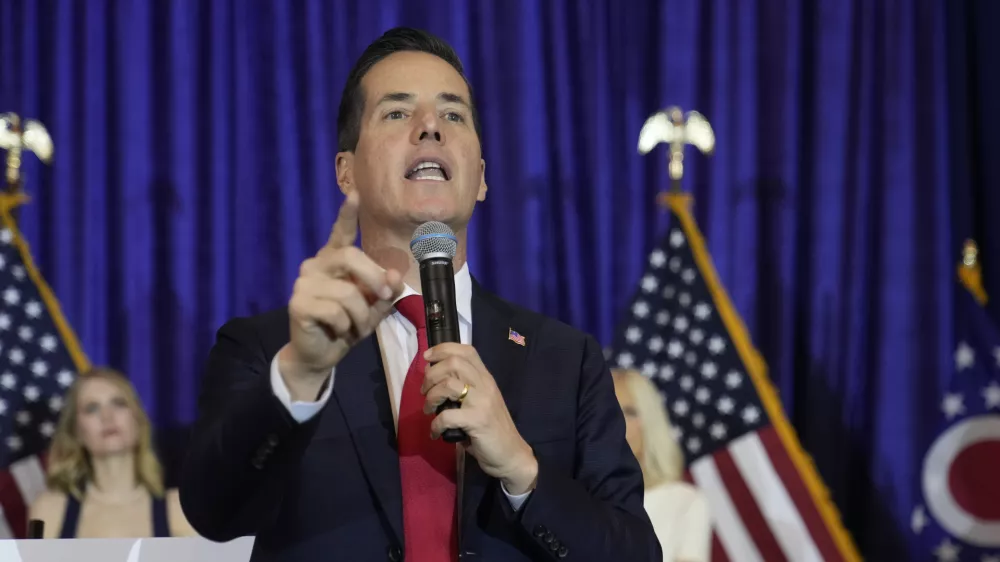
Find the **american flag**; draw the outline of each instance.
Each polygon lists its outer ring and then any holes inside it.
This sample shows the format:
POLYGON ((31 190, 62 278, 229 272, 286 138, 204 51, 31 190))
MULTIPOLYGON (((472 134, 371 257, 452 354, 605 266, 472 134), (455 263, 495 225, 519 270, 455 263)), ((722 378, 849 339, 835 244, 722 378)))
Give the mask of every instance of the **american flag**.
POLYGON ((45 488, 43 467, 44 455, 62 409, 64 392, 87 363, 50 290, 35 268, 26 243, 21 237, 11 216, 11 210, 19 200, 14 195, 0 193, 0 510, 0 538, 21 538, 26 535, 27 507, 45 488))
POLYGON ((754 562, 861 560, 810 460, 804 454, 768 379, 765 365, 719 281, 702 237, 690 213, 690 195, 672 194, 664 196, 671 213, 670 228, 661 245, 652 251, 626 319, 609 352, 609 362, 618 367, 636 369, 658 385, 686 461, 686 479, 698 487, 708 501, 713 523, 712 559, 754 562))
POLYGON ((956 298, 954 367, 941 386, 933 418, 935 431, 919 450, 925 452, 915 484, 920 490, 921 503, 914 506, 910 519, 912 555, 921 559, 942 562, 1000 562, 1000 487, 996 478, 1000 465, 1000 332, 984 308, 986 296, 979 282, 978 274, 970 274, 971 269, 961 266, 959 271, 964 284, 958 286, 956 298))

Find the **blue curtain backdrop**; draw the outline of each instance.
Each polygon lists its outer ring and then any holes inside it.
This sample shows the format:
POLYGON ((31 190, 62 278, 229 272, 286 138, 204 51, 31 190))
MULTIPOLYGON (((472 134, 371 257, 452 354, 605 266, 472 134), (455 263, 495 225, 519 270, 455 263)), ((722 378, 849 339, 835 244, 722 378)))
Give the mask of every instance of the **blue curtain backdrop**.
POLYGON ((490 197, 476 212, 471 239, 471 269, 482 282, 503 296, 571 323, 609 343, 648 252, 666 225, 654 195, 668 186, 663 152, 641 158, 636 152, 637 131, 648 114, 671 103, 702 112, 715 126, 719 146, 710 160, 689 151, 685 188, 696 194, 696 212, 722 279, 768 362, 790 418, 813 456, 861 549, 872 560, 901 560, 923 454, 907 437, 924 430, 951 365, 953 268, 961 239, 975 234, 983 249, 988 287, 1000 302, 1000 213, 1000 102, 998 3, 988 2, 830 0, 600 1, 560 0, 468 1, 5 0, 0 3, 0 109, 43 120, 56 142, 55 163, 46 169, 29 156, 24 171, 32 202, 19 213, 21 227, 92 361, 121 368, 131 377, 164 436, 191 423, 202 364, 217 328, 228 318, 285 305, 299 263, 324 243, 341 199, 334 177, 336 107, 343 81, 362 48, 387 28, 401 24, 425 27, 451 40, 465 61, 481 107, 490 197))

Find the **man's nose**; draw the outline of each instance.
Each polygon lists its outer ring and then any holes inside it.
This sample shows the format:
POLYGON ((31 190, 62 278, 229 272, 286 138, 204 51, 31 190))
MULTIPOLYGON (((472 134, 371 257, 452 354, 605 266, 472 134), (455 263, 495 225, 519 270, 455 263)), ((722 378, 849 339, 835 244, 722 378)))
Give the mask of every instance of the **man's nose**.
POLYGON ((440 122, 436 114, 430 111, 425 111, 420 114, 417 119, 417 125, 414 129, 413 142, 416 144, 427 141, 440 143, 444 143, 444 136, 440 127, 440 122))

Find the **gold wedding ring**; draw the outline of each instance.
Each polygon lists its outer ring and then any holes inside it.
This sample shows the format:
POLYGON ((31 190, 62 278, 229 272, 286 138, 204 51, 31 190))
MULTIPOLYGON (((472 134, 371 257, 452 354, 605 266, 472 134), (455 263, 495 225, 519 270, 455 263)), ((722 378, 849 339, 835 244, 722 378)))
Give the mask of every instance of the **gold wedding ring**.
POLYGON ((462 403, 468 394, 470 388, 469 384, 466 383, 461 393, 457 398, 456 401, 460 403, 462 403))

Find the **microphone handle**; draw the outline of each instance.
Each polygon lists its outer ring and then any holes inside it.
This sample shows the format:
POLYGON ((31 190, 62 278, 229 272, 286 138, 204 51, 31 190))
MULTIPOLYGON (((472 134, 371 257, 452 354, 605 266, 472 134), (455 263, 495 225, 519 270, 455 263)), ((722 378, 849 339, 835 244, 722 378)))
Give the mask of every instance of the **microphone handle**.
MULTIPOLYGON (((431 257, 420 262, 421 284, 424 302, 428 346, 433 347, 441 343, 451 342, 461 343, 455 291, 453 261, 446 257, 431 257)), ((467 434, 461 428, 451 428, 444 431, 442 436, 445 441, 451 443, 459 443, 467 440, 467 434)), ((437 408, 438 415, 446 409, 460 408, 462 404, 448 399, 437 408)))

